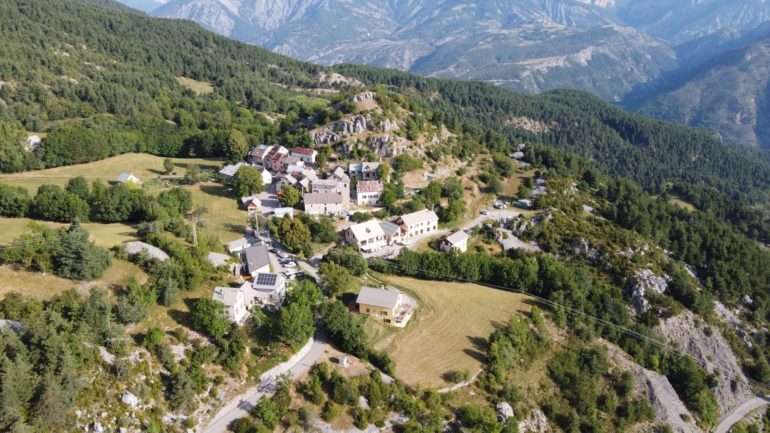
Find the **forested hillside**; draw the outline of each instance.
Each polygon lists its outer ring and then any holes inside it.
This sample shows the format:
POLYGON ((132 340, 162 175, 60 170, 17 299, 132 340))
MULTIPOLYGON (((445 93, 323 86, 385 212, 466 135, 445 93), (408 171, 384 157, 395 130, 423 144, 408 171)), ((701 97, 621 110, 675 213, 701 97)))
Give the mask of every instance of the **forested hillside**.
MULTIPOLYGON (((329 97, 317 88, 332 86, 329 80, 320 79, 331 71, 214 35, 189 22, 160 20, 111 8, 96 7, 73 0, 13 0, 0 4, 0 115, 3 120, 2 171, 11 171, 81 162, 134 150, 164 155, 223 155, 224 134, 234 128, 246 133, 251 145, 283 136, 289 144, 308 141, 304 130, 294 122, 321 113, 328 117, 329 97), (29 131, 48 133, 44 146, 35 156, 23 151, 18 144, 29 131), (191 78, 201 88, 180 84, 179 77, 191 78), (283 116, 282 122, 270 122, 271 113, 283 116)), ((571 91, 559 91, 537 96, 518 95, 487 84, 429 79, 389 70, 345 65, 333 69, 368 86, 385 85, 409 97, 412 105, 432 122, 445 124, 465 138, 504 152, 518 141, 540 142, 562 148, 588 158, 609 175, 630 177, 656 193, 672 184, 704 187, 692 195, 701 197, 710 187, 727 194, 733 206, 743 207, 766 201, 770 175, 769 165, 725 146, 705 132, 672 125, 629 114, 588 95, 571 91)))

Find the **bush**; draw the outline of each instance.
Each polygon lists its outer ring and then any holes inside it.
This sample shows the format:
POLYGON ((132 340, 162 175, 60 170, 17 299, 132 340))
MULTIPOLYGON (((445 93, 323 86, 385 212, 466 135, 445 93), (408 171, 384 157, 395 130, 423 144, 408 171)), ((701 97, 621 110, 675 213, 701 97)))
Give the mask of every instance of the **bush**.
POLYGON ((462 382, 466 380, 470 377, 468 370, 452 370, 445 372, 441 377, 446 381, 450 383, 455 384, 462 382))
POLYGON ((322 410, 322 419, 327 422, 329 422, 337 418, 341 414, 342 410, 340 406, 331 401, 327 401, 322 410))

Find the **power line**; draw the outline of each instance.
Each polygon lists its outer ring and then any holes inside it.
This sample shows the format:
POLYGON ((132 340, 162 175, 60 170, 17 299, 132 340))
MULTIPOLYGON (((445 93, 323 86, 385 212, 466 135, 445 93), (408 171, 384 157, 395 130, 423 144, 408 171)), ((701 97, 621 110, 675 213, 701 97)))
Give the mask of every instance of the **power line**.
MULTIPOLYGON (((426 276, 447 280, 477 284, 528 296, 554 308, 563 310, 569 313, 589 320, 598 324, 625 334, 629 336, 654 345, 665 351, 677 354, 681 356, 690 358, 697 362, 693 356, 671 345, 664 341, 642 334, 627 327, 610 322, 606 320, 589 314, 571 307, 563 305, 551 300, 520 289, 467 279, 456 276, 452 276, 422 269, 417 270, 403 265, 392 260, 382 259, 386 261, 389 265, 406 271, 420 273, 426 276)), ((742 377, 725 376, 732 380, 744 379, 747 383, 766 392, 770 393, 770 387, 745 375, 742 377)), ((375 260, 371 257, 369 261, 375 260)))

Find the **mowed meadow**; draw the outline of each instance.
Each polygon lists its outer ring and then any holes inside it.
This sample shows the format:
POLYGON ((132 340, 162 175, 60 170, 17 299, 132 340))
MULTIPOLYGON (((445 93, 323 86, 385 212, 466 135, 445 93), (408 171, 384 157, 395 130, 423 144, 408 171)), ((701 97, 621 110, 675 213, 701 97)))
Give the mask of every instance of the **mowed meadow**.
POLYGON ((448 386, 442 376, 449 371, 466 370, 472 375, 481 369, 484 363, 486 341, 496 327, 505 326, 513 315, 529 313, 536 300, 527 296, 475 284, 422 280, 404 277, 387 276, 387 282, 416 298, 419 305, 414 316, 405 329, 391 328, 368 319, 365 327, 377 350, 386 350, 396 363, 396 377, 413 386, 448 386))
MULTIPOLYGON (((0 175, 0 183, 26 188, 33 197, 40 185, 49 184, 64 186, 70 178, 82 176, 90 182, 100 180, 106 183, 114 182, 122 172, 131 172, 143 182, 145 190, 150 194, 156 194, 171 187, 186 175, 190 164, 198 165, 203 172, 216 172, 222 165, 221 160, 193 158, 171 158, 176 168, 171 174, 164 174, 164 157, 133 153, 84 164, 18 173, 0 175)), ((131 276, 144 281, 147 277, 137 266, 115 258, 102 280, 87 283, 75 282, 49 275, 25 271, 9 266, 0 266, 0 296, 9 292, 16 291, 42 299, 47 299, 65 290, 73 288, 85 290, 91 287, 102 287, 106 288, 123 283, 131 276)), ((243 228, 246 222, 246 212, 239 208, 237 198, 227 187, 215 182, 204 182, 199 184, 182 186, 192 192, 193 206, 206 208, 200 220, 200 235, 214 235, 224 244, 243 235, 243 228)), ((137 225, 122 223, 104 224, 84 221, 83 226, 97 245, 108 249, 128 241, 137 239, 137 225)), ((41 224, 54 228, 65 227, 66 224, 22 218, 0 218, 0 245, 12 242, 27 230, 30 224, 41 224)), ((165 316, 154 311, 155 318, 165 316)))

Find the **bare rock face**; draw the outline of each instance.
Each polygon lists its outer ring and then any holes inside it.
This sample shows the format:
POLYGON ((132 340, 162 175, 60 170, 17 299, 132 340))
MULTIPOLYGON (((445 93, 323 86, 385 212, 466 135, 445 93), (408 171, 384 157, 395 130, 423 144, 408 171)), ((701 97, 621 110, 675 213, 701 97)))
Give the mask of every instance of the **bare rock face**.
POLYGON ((549 431, 549 427, 547 419, 543 412, 539 408, 531 411, 527 418, 519 422, 518 427, 519 433, 545 433, 549 431))
POLYGON ((498 417, 503 422, 514 416, 514 411, 512 406, 507 402, 499 402, 496 406, 498 417))
POLYGON ((707 371, 717 375, 718 385, 713 391, 719 407, 719 416, 724 416, 745 400, 753 396, 746 377, 743 373, 736 357, 728 343, 718 329, 712 327, 708 332, 693 313, 687 311, 677 316, 666 320, 654 330, 663 338, 679 347, 683 351, 691 356, 707 371))
POLYGON ((648 302, 645 298, 646 292, 651 291, 661 294, 666 292, 670 278, 668 275, 658 276, 648 269, 644 269, 636 272, 634 277, 635 281, 632 294, 637 311, 641 313, 647 311, 648 306, 648 302))
POLYGON ((362 93, 352 96, 349 99, 350 102, 358 103, 376 99, 376 93, 374 92, 362 92, 362 93))
POLYGON ((703 431, 695 424, 693 416, 685 406, 666 377, 656 372, 648 370, 631 360, 628 355, 615 345, 607 344, 609 358, 622 369, 630 372, 634 378, 636 392, 645 397, 655 412, 657 420, 671 426, 676 433, 702 433, 703 431), (685 422, 681 416, 686 415, 691 421, 685 422))

